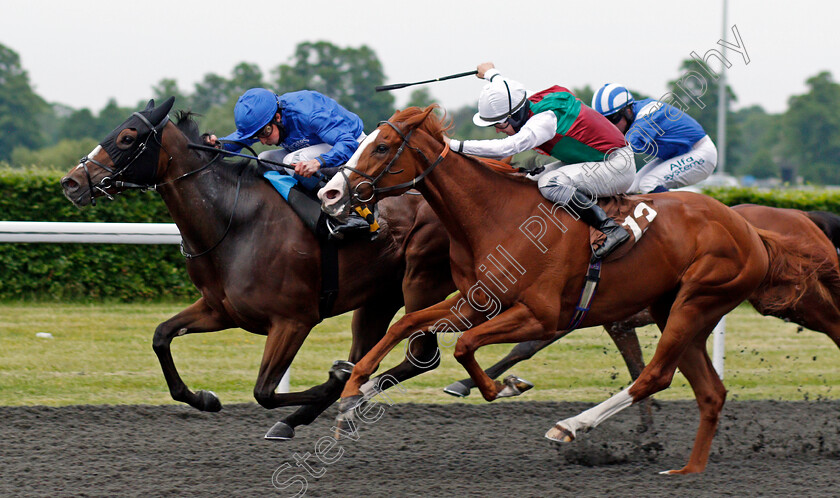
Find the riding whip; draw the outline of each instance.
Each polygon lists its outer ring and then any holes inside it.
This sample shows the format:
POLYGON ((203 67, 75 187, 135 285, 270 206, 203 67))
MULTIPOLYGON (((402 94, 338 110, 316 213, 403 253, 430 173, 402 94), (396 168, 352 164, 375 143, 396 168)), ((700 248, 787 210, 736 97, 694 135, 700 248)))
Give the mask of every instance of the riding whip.
POLYGON ((465 72, 441 77, 424 81, 409 83, 402 83, 380 86, 376 86, 375 89, 377 92, 382 91, 388 91, 403 88, 409 86, 424 84, 434 82, 441 81, 463 77, 477 74, 478 70, 472 70, 474 71, 465 72))

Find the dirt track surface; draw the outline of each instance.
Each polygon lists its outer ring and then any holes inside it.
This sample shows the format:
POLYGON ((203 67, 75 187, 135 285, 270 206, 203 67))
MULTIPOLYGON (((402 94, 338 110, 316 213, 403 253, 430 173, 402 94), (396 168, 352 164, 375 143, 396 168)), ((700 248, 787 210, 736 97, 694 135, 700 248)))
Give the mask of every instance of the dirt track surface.
POLYGON ((638 414, 632 407, 560 450, 542 436, 557 419, 574 415, 592 404, 520 402, 479 405, 378 405, 384 411, 377 422, 359 424, 357 441, 341 440, 335 447, 320 446, 320 456, 333 462, 326 466, 315 455, 318 440, 330 436, 335 407, 311 426, 300 428, 294 441, 272 442, 261 439, 264 433, 285 411, 268 411, 256 405, 233 405, 214 415, 179 406, 0 407, 0 496, 117 496, 294 496, 306 479, 306 496, 582 496, 698 495, 833 496, 840 494, 840 402, 728 402, 712 450, 712 457, 705 474, 690 476, 660 476, 657 471, 681 467, 687 459, 697 424, 695 402, 663 402, 652 431, 638 434, 638 414), (312 476, 294 460, 307 454, 312 476), (276 484, 290 483, 284 490, 272 486, 272 475, 276 484), (291 464, 275 475, 284 463, 291 464))

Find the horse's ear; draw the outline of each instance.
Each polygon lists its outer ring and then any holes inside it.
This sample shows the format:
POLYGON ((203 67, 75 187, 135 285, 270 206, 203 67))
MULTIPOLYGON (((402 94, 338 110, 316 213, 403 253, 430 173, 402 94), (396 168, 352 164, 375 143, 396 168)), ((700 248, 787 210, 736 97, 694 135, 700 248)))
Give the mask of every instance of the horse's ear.
POLYGON ((150 99, 145 108, 144 111, 147 111, 153 109, 155 105, 154 100, 155 99, 150 99))
POLYGON ((405 120, 405 124, 406 130, 417 128, 424 123, 429 115, 434 111, 440 107, 436 104, 432 104, 424 109, 417 107, 407 109, 406 111, 413 111, 413 115, 405 120))
POLYGON ((170 97, 160 105, 154 108, 149 118, 151 122, 156 124, 160 122, 170 111, 174 105, 175 97, 170 97))

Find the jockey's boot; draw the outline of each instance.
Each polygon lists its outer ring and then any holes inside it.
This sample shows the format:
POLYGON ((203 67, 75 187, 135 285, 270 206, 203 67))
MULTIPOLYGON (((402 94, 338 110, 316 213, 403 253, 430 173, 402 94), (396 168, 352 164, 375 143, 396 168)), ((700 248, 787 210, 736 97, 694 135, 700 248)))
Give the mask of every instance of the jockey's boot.
POLYGON ((604 210, 590 199, 586 194, 576 190, 572 197, 571 201, 568 205, 575 213, 579 215, 581 220, 605 234, 606 238, 603 244, 594 250, 594 256, 598 259, 604 259, 608 256, 622 244, 630 238, 629 233, 611 218, 607 216, 604 210), (583 208, 581 206, 590 206, 583 208))
POLYGON ((352 212, 344 223, 339 222, 333 218, 329 217, 325 220, 328 233, 328 237, 333 240, 342 240, 347 236, 370 232, 370 224, 363 218, 358 213, 352 212))

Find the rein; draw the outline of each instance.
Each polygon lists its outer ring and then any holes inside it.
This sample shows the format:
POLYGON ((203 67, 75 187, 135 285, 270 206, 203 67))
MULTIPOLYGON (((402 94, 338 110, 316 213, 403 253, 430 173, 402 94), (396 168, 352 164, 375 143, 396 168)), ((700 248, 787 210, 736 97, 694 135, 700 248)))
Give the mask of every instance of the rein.
MULTIPOLYGON (((231 210, 231 214, 226 227, 222 235, 215 244, 200 253, 194 254, 188 252, 183 237, 180 246, 180 251, 183 257, 187 259, 193 259, 209 253, 221 244, 228 234, 232 226, 236 207, 237 206, 241 190, 242 178, 245 168, 243 167, 237 177, 237 183, 234 201, 231 210)), ((180 179, 198 172, 206 168, 215 162, 221 155, 216 155, 211 161, 201 168, 181 176, 172 181, 180 179)))
POLYGON ((381 121, 379 125, 387 124, 401 137, 402 142, 396 153, 380 174, 374 177, 349 166, 343 166, 339 169, 347 182, 348 179, 343 170, 348 170, 366 179, 358 184, 354 187, 353 198, 362 203, 367 203, 374 199, 378 193, 383 193, 406 188, 410 189, 413 188, 437 167, 446 157, 450 149, 449 144, 445 144, 444 148, 435 161, 431 162, 428 158, 420 149, 409 144, 409 140, 414 129, 410 130, 407 134, 403 134, 394 124, 389 121, 381 121), (420 155, 429 167, 416 177, 409 181, 401 183, 397 185, 385 187, 376 187, 376 184, 383 178, 385 174, 399 174, 404 170, 394 171, 390 170, 407 147, 420 155), (359 192, 360 187, 365 184, 370 186, 371 190, 371 195, 363 200, 359 192))

